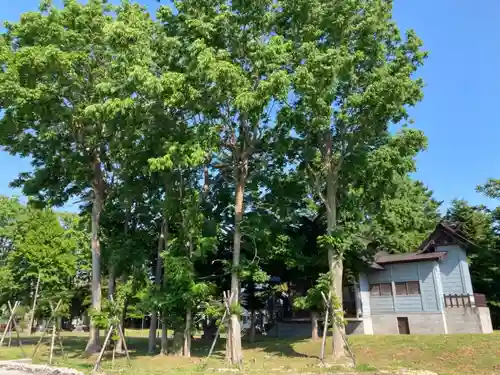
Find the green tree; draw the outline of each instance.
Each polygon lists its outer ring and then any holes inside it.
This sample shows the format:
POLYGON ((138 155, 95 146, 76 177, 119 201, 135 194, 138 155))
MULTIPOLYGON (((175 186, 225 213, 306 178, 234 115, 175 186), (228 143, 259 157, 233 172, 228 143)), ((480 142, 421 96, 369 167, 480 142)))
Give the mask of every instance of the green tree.
MULTIPOLYGON (((233 294, 233 303, 239 303, 240 279, 240 267, 242 235, 241 226, 245 210, 244 206, 245 188, 253 168, 270 140, 273 128, 271 118, 273 104, 286 97, 289 85, 288 73, 286 69, 290 55, 290 45, 284 42, 282 37, 274 33, 274 22, 278 9, 271 0, 257 3, 219 1, 175 1, 176 15, 164 8, 161 19, 167 24, 172 35, 188 54, 180 60, 186 67, 186 82, 191 83, 196 97, 202 103, 199 112, 203 123, 208 123, 220 137, 218 143, 220 152, 215 162, 226 169, 225 175, 231 177, 234 188, 234 229, 231 290, 233 294)), ((242 359, 239 316, 235 313, 231 317, 230 335, 235 349, 229 351, 232 363, 238 364, 242 359)))
POLYGON ((57 214, 49 209, 41 210, 31 206, 19 205, 18 214, 8 227, 11 235, 9 250, 0 264, 0 276, 2 283, 0 289, 0 304, 5 303, 10 300, 19 300, 23 305, 32 307, 30 314, 32 319, 43 316, 47 317, 50 313, 50 303, 56 303, 62 301, 61 310, 65 316, 82 315, 81 307, 88 294, 89 288, 90 255, 87 249, 89 237, 84 229, 71 225, 78 221, 76 215, 63 213, 57 214), (72 306, 77 306, 75 311, 72 306))
POLYGON ((299 297, 294 300, 294 307, 301 310, 309 310, 311 314, 312 329, 311 338, 315 340, 319 339, 318 326, 319 315, 325 311, 325 305, 323 295, 327 296, 330 289, 330 276, 327 274, 320 274, 316 284, 312 288, 308 289, 306 295, 299 297))
MULTIPOLYGON (((149 69, 151 58, 150 48, 152 20, 142 7, 125 2, 121 6, 115 7, 102 0, 90 0, 84 5, 75 0, 67 0, 62 9, 57 9, 48 1, 42 1, 39 12, 25 13, 19 22, 8 24, 0 42, 0 107, 4 112, 0 125, 0 142, 10 153, 32 157, 34 172, 21 174, 14 185, 23 187, 23 192, 51 205, 63 204, 72 196, 88 198, 92 201, 92 308, 99 312, 101 305, 101 272, 99 226, 108 186, 112 180, 114 155, 120 151, 122 142, 136 134, 126 126, 127 120, 143 102, 134 96, 143 71, 149 69)), ((94 326, 91 330, 86 352, 96 351, 99 344, 98 328, 94 326)))
POLYGON ((88 309, 91 299, 91 291, 89 287, 91 283, 92 271, 92 259, 91 254, 88 250, 88 245, 91 238, 90 223, 87 216, 84 217, 77 214, 64 212, 57 215, 64 230, 65 243, 69 252, 75 257, 75 271, 70 281, 68 287, 72 292, 71 308, 70 313, 71 317, 82 316, 88 309))
MULTIPOLYGON (((327 210, 327 230, 322 242, 328 249, 328 263, 332 278, 331 288, 335 297, 336 315, 341 315, 341 298, 344 254, 353 244, 352 231, 345 225, 339 225, 345 216, 340 208, 345 205, 346 194, 351 194, 352 173, 366 172, 358 167, 382 145, 388 142, 388 124, 402 122, 407 116, 407 107, 416 104, 422 97, 422 81, 414 78, 414 73, 423 62, 425 53, 420 50, 422 43, 412 30, 403 39, 392 17, 392 2, 383 0, 361 0, 346 2, 316 1, 283 1, 281 17, 283 34, 293 43, 294 80, 294 105, 282 111, 283 122, 291 123, 297 136, 294 143, 304 151, 302 156, 327 210)), ((335 325, 333 337, 334 357, 339 358, 345 356, 340 328, 335 325)), ((364 181, 368 185, 372 183, 365 174, 364 181)))
POLYGON ((58 216, 52 211, 48 209, 41 210, 28 207, 25 215, 17 220, 13 245, 14 249, 9 255, 6 262, 17 284, 10 290, 19 299, 28 302, 34 290, 38 275, 40 275, 41 292, 40 297, 44 298, 63 299, 67 304, 72 297, 70 286, 70 281, 76 273, 76 258, 72 251, 72 245, 69 238, 65 236, 65 229, 61 226, 58 216))
POLYGON ((415 250, 436 226, 441 217, 439 210, 440 203, 432 197, 432 193, 420 181, 416 181, 406 175, 395 178, 393 189, 380 200, 377 208, 366 222, 366 236, 378 250, 390 252, 410 252, 415 250))
POLYGON ((17 221, 24 212, 24 208, 17 198, 13 198, 4 196, 0 196, 0 266, 6 258, 11 250, 13 245, 15 225, 17 221))
MULTIPOLYGON (((172 140, 166 140, 163 150, 164 155, 149 160, 151 169, 161 174, 165 180, 165 195, 162 214, 165 221, 164 234, 164 251, 159 249, 164 269, 161 293, 171 294, 169 304, 163 303, 163 325, 166 326, 166 319, 178 320, 179 316, 175 312, 183 309, 185 320, 183 355, 189 358, 191 354, 191 338, 193 326, 193 318, 201 297, 208 290, 205 283, 197 281, 195 263, 206 259, 206 253, 214 250, 216 245, 215 232, 209 233, 205 228, 205 219, 203 207, 207 200, 208 182, 206 176, 200 181, 200 171, 204 166, 210 153, 211 144, 197 133, 198 128, 178 127, 177 139, 171 136, 172 140), (172 268, 168 261, 178 265, 183 272, 173 278, 169 273, 172 268), (181 309, 168 306, 175 298, 182 300, 181 309), (184 280, 185 289, 179 288, 179 276, 184 280)), ((162 347, 166 347, 166 331, 162 347)))
POLYGON ((242 296, 242 304, 245 309, 250 312, 250 326, 249 339, 251 343, 255 343, 256 333, 256 312, 262 310, 265 306, 266 301, 270 298, 272 291, 267 282, 269 281, 270 276, 264 271, 261 268, 257 263, 250 263, 242 273, 242 284, 244 288, 244 292, 242 296))
POLYGON ((477 186, 477 191, 483 193, 487 196, 491 198, 500 198, 500 180, 491 178, 483 185, 481 185, 477 186))
POLYGON ((455 200, 447 211, 445 218, 449 221, 459 225, 457 230, 461 231, 474 245, 468 249, 468 255, 470 266, 471 277, 475 292, 482 293, 486 295, 491 310, 494 327, 500 325, 500 269, 497 264, 500 264, 500 232, 498 231, 500 218, 497 214, 497 210, 490 210, 483 206, 472 206, 463 200, 455 200))

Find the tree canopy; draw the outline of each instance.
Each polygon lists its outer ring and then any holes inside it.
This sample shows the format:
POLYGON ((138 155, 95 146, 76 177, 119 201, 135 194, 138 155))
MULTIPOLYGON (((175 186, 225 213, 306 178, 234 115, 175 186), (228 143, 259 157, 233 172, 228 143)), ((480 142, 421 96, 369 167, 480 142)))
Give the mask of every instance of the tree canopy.
MULTIPOLYGON (((187 0, 161 7, 153 18, 143 6, 125 0, 115 6, 103 0, 65 0, 61 8, 43 0, 38 11, 22 14, 18 22, 8 23, 0 41, 0 145, 5 151, 31 159, 32 170, 20 174, 12 184, 30 198, 26 206, 14 198, 0 197, 0 305, 13 298, 29 303, 39 276, 42 298, 63 298, 71 316, 89 315, 93 320, 86 352, 98 350, 100 319, 112 312, 121 320, 150 316, 149 352, 157 352, 156 331, 159 321, 162 327, 161 352, 190 356, 192 331, 216 326, 222 317, 221 295, 230 290, 227 356, 234 365, 242 362, 240 315, 245 307, 251 313, 251 336, 255 337, 256 312, 301 279, 308 290, 295 306, 318 311, 324 307, 320 292, 331 291, 337 323, 343 321, 342 299, 343 283, 361 269, 376 251, 401 252, 414 250, 440 220, 439 205, 425 184, 410 177, 417 168, 416 156, 428 146, 424 133, 413 127, 407 109, 421 101, 423 83, 417 74, 427 55, 414 30, 400 31, 393 20, 391 0, 358 0, 339 2, 320 0, 237 1, 217 0, 187 0), (75 197, 81 203, 79 215, 53 211, 75 197), (168 349, 167 329, 174 329, 174 345, 168 349)), ((464 223, 467 232, 483 249, 473 256, 473 270, 488 264, 488 277, 496 278, 497 214, 456 201, 446 217, 464 223)), ((341 324, 333 326, 334 357, 344 356, 341 324)), ((478 189, 495 198, 497 182, 493 181, 478 189)), ((478 283, 496 301, 497 293, 487 288, 486 278, 477 273, 478 283)))

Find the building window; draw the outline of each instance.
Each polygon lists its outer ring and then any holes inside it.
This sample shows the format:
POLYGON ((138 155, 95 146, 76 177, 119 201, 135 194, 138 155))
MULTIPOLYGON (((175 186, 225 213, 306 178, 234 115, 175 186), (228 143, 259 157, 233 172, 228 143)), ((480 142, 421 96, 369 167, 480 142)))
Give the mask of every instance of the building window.
POLYGON ((397 282, 395 283, 396 295, 420 295, 420 285, 418 281, 409 281, 407 282, 397 282))
POLYGON ((392 288, 391 283, 381 283, 379 284, 371 284, 370 287, 370 292, 371 296, 391 296, 392 294, 392 288))

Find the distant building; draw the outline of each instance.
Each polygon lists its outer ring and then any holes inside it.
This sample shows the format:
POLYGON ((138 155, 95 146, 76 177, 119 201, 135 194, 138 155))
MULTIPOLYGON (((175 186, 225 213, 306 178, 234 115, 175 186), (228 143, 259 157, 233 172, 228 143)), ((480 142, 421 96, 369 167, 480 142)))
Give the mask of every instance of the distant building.
MULTIPOLYGON (((343 298, 347 321, 346 334, 413 334, 492 333, 491 317, 484 295, 474 294, 466 252, 469 247, 474 246, 453 224, 441 222, 416 252, 397 254, 378 253, 367 271, 360 273, 355 285, 344 288, 343 298)), ((280 333, 287 336, 303 336, 311 332, 309 328, 294 324, 287 328, 282 325, 280 333)))

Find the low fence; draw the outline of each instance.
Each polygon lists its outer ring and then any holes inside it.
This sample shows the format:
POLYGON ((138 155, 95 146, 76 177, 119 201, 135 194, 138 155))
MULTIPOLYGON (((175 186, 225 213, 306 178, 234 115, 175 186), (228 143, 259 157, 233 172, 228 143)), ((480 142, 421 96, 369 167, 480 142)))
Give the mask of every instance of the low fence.
POLYGON ((487 302, 484 294, 475 294, 471 295, 463 294, 448 294, 444 295, 445 307, 487 307, 487 302))

